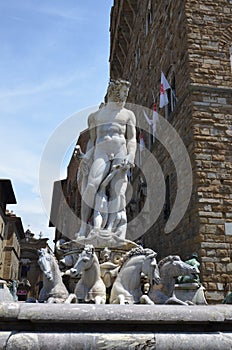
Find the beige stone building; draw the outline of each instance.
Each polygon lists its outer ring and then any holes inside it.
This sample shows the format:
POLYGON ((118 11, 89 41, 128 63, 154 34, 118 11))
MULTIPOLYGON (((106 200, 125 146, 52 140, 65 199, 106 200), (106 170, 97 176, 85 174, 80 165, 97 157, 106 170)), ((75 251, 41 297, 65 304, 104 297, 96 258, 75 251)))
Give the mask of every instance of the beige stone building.
POLYGON ((6 280, 8 282, 15 280, 19 282, 18 289, 18 296, 19 300, 26 300, 27 297, 32 296, 38 298, 38 294, 40 286, 38 283, 42 281, 43 275, 37 262, 38 258, 37 250, 43 248, 47 247, 48 238, 42 238, 36 239, 30 230, 24 231, 21 218, 16 216, 13 212, 7 209, 7 204, 16 204, 16 200, 11 181, 8 179, 0 179, 0 279, 6 280))
POLYGON ((20 243, 21 251, 20 257, 19 274, 19 281, 20 281, 18 289, 18 294, 19 300, 25 300, 29 297, 33 297, 38 299, 40 288, 41 290, 43 278, 43 274, 38 264, 38 250, 42 248, 48 247, 50 249, 47 244, 48 238, 38 237, 40 238, 35 238, 35 234, 28 229, 27 229, 23 238, 20 243))
MULTIPOLYGON (((78 230, 80 226, 79 217, 80 219, 81 200, 80 193, 77 182, 77 177, 78 169, 80 162, 74 155, 73 151, 69 164, 67 168, 67 178, 60 180, 54 182, 51 211, 50 218, 49 227, 56 227, 54 243, 61 239, 67 240, 75 238, 75 234, 78 230)), ((80 135, 76 143, 81 146, 82 151, 85 152, 89 136, 88 130, 84 130, 80 135)))
POLYGON ((11 212, 6 209, 7 204, 16 204, 16 200, 12 186, 11 181, 7 179, 1 179, 0 182, 0 279, 11 280, 17 280, 18 278, 19 265, 20 255, 20 240, 24 237, 24 233, 22 224, 21 219, 11 212))
MULTIPOLYGON (((201 278, 207 291, 206 295, 209 302, 221 302, 227 289, 232 290, 232 125, 232 86, 231 63, 232 28, 232 2, 228 0, 213 1, 209 0, 180 0, 174 1, 146 0, 142 1, 132 0, 115 1, 111 14, 111 28, 110 73, 112 78, 124 78, 131 82, 129 102, 151 108, 155 99, 159 103, 160 76, 162 70, 173 90, 168 90, 169 103, 167 107, 160 109, 159 113, 174 127, 183 141, 191 161, 193 180, 192 195, 186 212, 179 224, 169 233, 165 233, 165 226, 175 201, 177 190, 177 176, 175 166, 169 154, 159 141, 151 145, 151 150, 161 166, 165 181, 166 190, 164 207, 158 219, 142 238, 144 245, 153 248, 159 253, 158 259, 170 254, 178 254, 184 259, 188 258, 193 252, 197 251, 201 264, 201 278)), ((135 169, 133 180, 134 193, 133 210, 137 214, 140 200, 145 201, 138 193, 141 189, 140 173, 135 169)), ((151 205, 157 204, 155 198, 151 205)))

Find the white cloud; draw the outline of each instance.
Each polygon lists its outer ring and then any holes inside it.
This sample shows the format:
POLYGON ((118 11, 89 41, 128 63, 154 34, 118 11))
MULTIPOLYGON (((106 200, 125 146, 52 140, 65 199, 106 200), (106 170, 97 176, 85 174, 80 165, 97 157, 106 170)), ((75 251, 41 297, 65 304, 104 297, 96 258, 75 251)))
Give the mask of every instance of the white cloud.
POLYGON ((17 86, 16 88, 10 89, 4 89, 0 90, 0 100, 2 97, 2 99, 10 97, 17 97, 26 95, 30 95, 39 94, 48 91, 53 91, 59 89, 63 89, 73 82, 81 77, 81 74, 78 72, 71 72, 71 73, 63 75, 64 76, 60 77, 51 78, 40 83, 35 84, 21 85, 17 86))
POLYGON ((38 161, 35 161, 34 157, 26 151, 18 150, 15 159, 9 157, 8 161, 8 162, 1 157, 0 170, 1 177, 9 178, 8 177, 15 179, 14 180, 24 184, 27 184, 34 187, 35 182, 37 179, 38 165, 38 161), (18 158, 23 154, 23 158, 18 158), (9 161, 11 159, 13 161, 9 161))
POLYGON ((83 10, 83 8, 75 6, 75 8, 66 7, 58 8, 58 6, 51 6, 43 4, 38 7, 37 10, 39 12, 50 16, 67 20, 71 20, 81 22, 83 22, 86 16, 86 11, 83 10))

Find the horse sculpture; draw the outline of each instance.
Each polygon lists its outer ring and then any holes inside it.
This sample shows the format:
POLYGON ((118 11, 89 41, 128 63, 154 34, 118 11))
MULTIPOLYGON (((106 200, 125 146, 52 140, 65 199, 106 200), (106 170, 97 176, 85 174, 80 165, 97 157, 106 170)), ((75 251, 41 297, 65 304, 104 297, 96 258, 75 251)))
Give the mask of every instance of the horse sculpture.
POLYGON ((137 247, 139 248, 134 248, 125 255, 123 264, 114 283, 112 287, 110 298, 110 304, 128 304, 139 303, 140 299, 142 295, 141 283, 141 279, 142 275, 146 275, 149 280, 151 285, 155 282, 158 283, 159 281, 159 274, 156 260, 155 258, 157 254, 152 250, 147 248, 137 247))
POLYGON ((40 249, 42 250, 38 250, 39 258, 38 263, 40 267, 43 272, 43 286, 40 292, 39 297, 39 302, 56 303, 73 303, 77 302, 75 294, 70 294, 66 288, 62 280, 61 273, 59 269, 58 263, 54 255, 49 251, 45 248, 40 249))
POLYGON ((159 284, 151 286, 150 291, 149 289, 148 295, 143 295, 140 301, 141 303, 154 304, 175 304, 186 305, 193 304, 190 302, 185 302, 181 300, 176 298, 174 294, 175 282, 176 278, 181 275, 183 276, 186 275, 194 276, 197 272, 196 268, 182 261, 179 256, 175 256, 169 255, 160 261, 158 264, 159 271, 161 280, 159 284))
POLYGON ((85 246, 73 268, 70 271, 71 276, 75 277, 82 272, 81 277, 76 286, 74 292, 76 295, 79 302, 95 302, 95 304, 105 304, 106 300, 106 288, 101 276, 100 268, 98 259, 95 253, 93 245, 85 245, 85 246))
POLYGON ((14 301, 18 301, 17 290, 18 285, 18 281, 14 280, 13 280, 8 287, 12 296, 13 296, 14 301))

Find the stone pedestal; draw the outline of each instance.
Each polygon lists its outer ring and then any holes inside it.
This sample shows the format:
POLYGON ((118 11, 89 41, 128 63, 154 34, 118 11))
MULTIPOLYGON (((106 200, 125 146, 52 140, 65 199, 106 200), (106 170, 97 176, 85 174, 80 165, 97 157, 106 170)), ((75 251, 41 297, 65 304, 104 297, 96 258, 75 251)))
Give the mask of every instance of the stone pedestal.
POLYGON ((184 350, 188 349, 197 350, 228 350, 232 348, 232 306, 228 305, 208 306, 147 305, 114 305, 68 304, 35 304, 13 303, 1 303, 0 308, 0 349, 12 350, 31 349, 55 350, 72 349, 102 350, 111 349, 129 349, 184 350))

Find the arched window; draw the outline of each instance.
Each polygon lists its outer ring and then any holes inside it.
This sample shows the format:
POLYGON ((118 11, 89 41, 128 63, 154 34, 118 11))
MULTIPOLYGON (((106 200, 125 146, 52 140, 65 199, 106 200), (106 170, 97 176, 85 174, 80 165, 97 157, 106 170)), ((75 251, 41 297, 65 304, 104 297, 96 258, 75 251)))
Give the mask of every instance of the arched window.
POLYGON ((140 57, 141 53, 140 50, 139 41, 138 39, 137 48, 135 54, 135 63, 136 67, 138 67, 140 62, 140 57))
POLYGON ((68 185, 67 193, 70 194, 72 190, 72 184, 71 180, 69 180, 68 185))
POLYGON ((232 71, 232 44, 230 47, 230 59, 231 69, 231 73, 232 71))
POLYGON ((151 0, 149 0, 147 11, 147 13, 145 25, 145 34, 147 35, 151 26, 151 25, 153 21, 153 11, 152 4, 151 0))
POLYGON ((173 111, 174 110, 176 105, 177 105, 176 88, 176 82, 175 75, 176 74, 172 73, 172 78, 170 82, 169 82, 171 87, 172 88, 167 90, 168 100, 169 101, 168 105, 165 106, 165 115, 166 119, 168 119, 170 115, 173 111))
POLYGON ((165 180, 165 184, 166 190, 165 195, 164 212, 164 219, 166 222, 168 218, 169 218, 171 206, 170 195, 171 194, 170 191, 171 191, 170 184, 170 179, 169 175, 168 175, 165 180))

